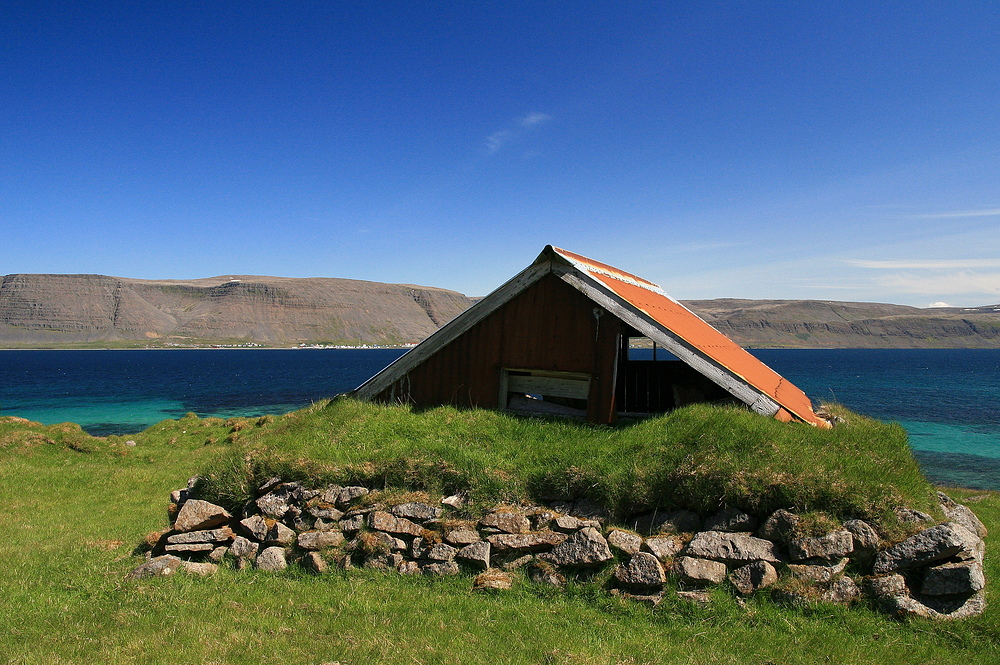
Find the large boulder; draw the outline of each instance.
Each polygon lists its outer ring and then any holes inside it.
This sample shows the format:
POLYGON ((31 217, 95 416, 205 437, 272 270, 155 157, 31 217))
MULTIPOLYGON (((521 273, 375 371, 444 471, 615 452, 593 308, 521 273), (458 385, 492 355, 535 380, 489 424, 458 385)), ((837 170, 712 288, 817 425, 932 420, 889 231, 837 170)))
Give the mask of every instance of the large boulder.
MULTIPOLYGON (((985 609, 985 596, 982 588, 972 593, 948 593, 939 596, 932 592, 972 588, 978 584, 973 571, 954 572, 948 564, 944 564, 941 571, 931 576, 930 593, 915 594, 908 588, 906 578, 901 574, 897 573, 869 578, 866 583, 866 591, 886 613, 899 618, 921 617, 942 620, 960 619, 981 614, 985 609)), ((926 575, 923 584, 927 585, 926 575)))
POLYGON ((442 513, 441 509, 422 502, 410 502, 396 505, 391 508, 391 512, 394 516, 411 520, 421 521, 425 521, 439 518, 442 513))
POLYGON ((643 543, 643 538, 636 534, 620 530, 613 530, 607 535, 607 540, 610 546, 615 549, 627 554, 633 555, 640 551, 643 543))
POLYGON ((181 566, 183 562, 179 557, 171 555, 165 555, 153 558, 134 569, 126 578, 132 580, 158 576, 167 576, 176 572, 181 566))
POLYGON ((463 527, 450 530, 444 535, 444 541, 454 546, 463 546, 482 541, 480 534, 475 530, 469 527, 463 527))
POLYGON ((279 546, 272 546, 264 549, 257 557, 255 565, 257 569, 268 571, 278 571, 283 570, 287 567, 287 563, 285 549, 279 546))
POLYGON ((292 485, 283 485, 277 489, 258 498, 255 503, 262 514, 273 519, 282 519, 296 500, 293 494, 296 486, 292 485))
POLYGON ((627 586, 645 588, 662 586, 666 581, 666 576, 662 566, 657 558, 648 552, 637 552, 627 562, 618 566, 613 573, 614 578, 620 583, 627 586))
POLYGON ((309 531, 298 534, 297 541, 300 548, 306 550, 320 550, 341 545, 345 540, 344 535, 338 531, 309 531))
POLYGON ((219 543, 231 541, 234 537, 234 532, 229 527, 225 526, 218 529, 192 531, 175 534, 167 537, 167 543, 171 544, 194 543, 219 543))
POLYGON ((775 583, 778 578, 777 572, 773 566, 766 561, 759 560, 748 563, 733 570, 729 575, 730 582, 742 595, 750 595, 759 589, 767 587, 775 583))
POLYGON ((853 537, 849 530, 841 527, 821 537, 805 536, 793 536, 787 539, 787 546, 789 558, 794 561, 801 561, 814 558, 837 559, 848 555, 854 550, 853 537))
POLYGON ((727 566, 722 562, 692 557, 684 556, 678 558, 674 563, 673 570, 685 584, 698 586, 706 584, 718 584, 725 580, 727 573, 727 566))
POLYGON ((719 561, 729 564, 739 564, 757 560, 766 561, 773 564, 778 563, 782 560, 774 543, 768 540, 755 537, 745 533, 732 533, 713 531, 706 531, 696 534, 688 546, 686 552, 688 556, 719 561))
POLYGON ((833 560, 825 559, 819 559, 802 563, 789 564, 787 568, 792 578, 811 582, 822 583, 829 582, 845 570, 850 559, 845 557, 833 560))
POLYGON ((395 516, 388 512, 376 510, 368 514, 367 520, 369 527, 375 530, 389 533, 414 536, 420 536, 423 532, 423 527, 405 518, 400 518, 395 516))
POLYGON ((567 566, 593 566, 611 560, 613 556, 607 541, 596 528, 587 527, 571 535, 564 541, 555 547, 549 552, 538 557, 556 565, 567 566))
POLYGON ((664 561, 676 555, 684 549, 685 543, 679 536, 663 535, 665 536, 653 536, 646 539, 642 544, 642 549, 652 554, 662 561, 664 561))
POLYGON ((486 541, 478 541, 465 546, 456 553, 455 558, 481 568, 488 569, 490 565, 491 547, 490 543, 486 541))
POLYGON ((967 618, 981 614, 985 611, 986 603, 984 591, 980 591, 968 596, 925 597, 919 599, 903 595, 891 597, 881 602, 882 609, 888 613, 898 618, 905 618, 918 617, 939 620, 955 620, 967 618))
POLYGON ((173 526, 175 531, 184 532, 211 529, 226 523, 233 518, 231 514, 222 507, 203 500, 195 499, 189 499, 183 504, 178 513, 173 526))
POLYGON ((925 573, 920 593, 936 596, 958 594, 970 594, 985 588, 985 578, 982 565, 979 561, 969 560, 970 561, 948 562, 928 568, 925 573))
POLYGON ((784 509, 778 509, 767 518, 758 530, 757 535, 762 538, 778 543, 785 543, 789 537, 791 537, 800 520, 799 516, 784 509))
POLYGON ((239 527, 244 533, 248 537, 259 542, 266 541, 273 522, 270 522, 260 515, 253 515, 244 519, 239 522, 239 527))
POLYGON ((974 513, 966 506, 955 502, 947 495, 940 491, 937 493, 941 506, 942 510, 949 521, 952 521, 960 524, 979 537, 984 539, 988 534, 987 529, 974 513))
POLYGON ((494 549, 500 552, 536 552, 546 550, 563 542, 569 537, 565 534, 554 532, 537 532, 525 534, 515 534, 503 533, 491 535, 486 539, 494 549))
POLYGON ((487 515, 480 520, 479 526, 483 528, 490 529, 509 534, 525 534, 531 532, 531 524, 529 520, 525 515, 514 512, 496 512, 487 515))
POLYGON ((965 558, 977 558, 976 553, 981 551, 982 543, 981 539, 964 527, 954 522, 949 522, 928 528, 878 554, 873 569, 874 573, 878 575, 898 571, 903 571, 958 555, 965 555, 965 558))
POLYGON ((239 560, 254 560, 260 548, 260 543, 242 536, 237 536, 234 540, 231 546, 230 551, 233 556, 239 560))

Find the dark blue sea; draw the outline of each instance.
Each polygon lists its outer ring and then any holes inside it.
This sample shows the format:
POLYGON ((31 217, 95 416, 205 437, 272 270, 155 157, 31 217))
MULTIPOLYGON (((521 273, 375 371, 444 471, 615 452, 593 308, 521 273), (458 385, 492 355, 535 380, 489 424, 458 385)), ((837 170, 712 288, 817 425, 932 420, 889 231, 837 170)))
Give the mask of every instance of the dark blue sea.
MULTIPOLYGON (((33 351, 0 350, 0 415, 14 415, 49 424, 72 421, 94 435, 134 433, 162 420, 193 412, 202 417, 275 414, 292 410, 354 388, 403 353, 388 349, 354 350, 322 349, 264 350, 221 350, 33 351)), ((911 444, 928 477, 940 484, 1000 490, 1000 350, 864 350, 757 350, 752 353, 804 390, 815 401, 835 401, 871 417, 900 422, 909 433, 911 444)))

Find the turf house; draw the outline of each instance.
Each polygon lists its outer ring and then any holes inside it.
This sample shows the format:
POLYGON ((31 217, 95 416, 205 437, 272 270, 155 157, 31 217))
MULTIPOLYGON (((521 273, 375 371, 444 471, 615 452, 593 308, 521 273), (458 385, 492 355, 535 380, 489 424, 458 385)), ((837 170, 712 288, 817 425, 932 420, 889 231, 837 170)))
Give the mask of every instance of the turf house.
POLYGON ((624 271, 553 246, 547 246, 532 264, 356 389, 353 395, 364 400, 407 403, 420 408, 442 404, 581 417, 596 423, 609 424, 624 416, 664 412, 690 403, 738 400, 754 411, 784 421, 797 421, 828 428, 828 423, 814 413, 811 402, 803 392, 668 295, 658 285, 624 271), (636 350, 639 345, 651 346, 653 358, 636 350))

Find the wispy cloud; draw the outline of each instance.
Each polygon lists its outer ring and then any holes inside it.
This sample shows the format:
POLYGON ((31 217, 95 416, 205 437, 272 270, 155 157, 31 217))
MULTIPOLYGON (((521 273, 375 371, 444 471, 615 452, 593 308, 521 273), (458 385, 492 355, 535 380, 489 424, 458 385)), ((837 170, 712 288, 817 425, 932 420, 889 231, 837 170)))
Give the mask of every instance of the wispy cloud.
POLYGON ((940 259, 908 260, 862 260, 848 259, 847 263, 861 268, 891 270, 962 270, 988 268, 1000 268, 1000 259, 940 259))
POLYGON ((976 217, 985 217, 1000 216, 1000 208, 989 208, 985 209, 971 210, 916 215, 916 217, 928 219, 963 218, 976 217))
POLYGON ((522 127, 530 127, 544 123, 551 119, 551 116, 538 112, 532 112, 520 120, 519 123, 522 127))
POLYGON ((879 279, 880 286, 908 293, 915 293, 934 296, 951 296, 955 294, 980 294, 985 297, 1000 295, 1000 273, 977 273, 966 271, 959 271, 945 274, 921 275, 902 273, 886 275, 879 279))
POLYGON ((513 132, 504 130, 492 133, 486 140, 487 153, 493 154, 500 150, 501 148, 515 136, 513 132))
POLYGON ((885 271, 873 280, 879 288, 905 293, 921 294, 927 296, 945 296, 953 298, 957 294, 976 294, 980 297, 988 298, 1000 294, 1000 272, 995 272, 1000 266, 1000 259, 914 259, 910 260, 847 260, 846 263, 861 268, 885 271))
POLYGON ((518 138, 525 133, 551 120, 551 116, 540 112, 531 112, 525 116, 517 119, 512 125, 511 129, 504 129, 496 131, 489 135, 486 140, 486 149, 488 154, 494 154, 501 150, 505 145, 518 138))

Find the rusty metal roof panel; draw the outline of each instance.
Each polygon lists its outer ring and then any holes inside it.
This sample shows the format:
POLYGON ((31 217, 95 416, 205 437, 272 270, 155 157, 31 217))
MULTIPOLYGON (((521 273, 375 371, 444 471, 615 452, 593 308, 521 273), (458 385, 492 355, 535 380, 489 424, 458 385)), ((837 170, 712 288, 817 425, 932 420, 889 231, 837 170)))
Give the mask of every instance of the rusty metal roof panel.
POLYGON ((680 338, 716 363, 772 399, 785 410, 799 419, 814 425, 828 427, 828 423, 814 414, 810 399, 798 388, 663 291, 657 284, 616 268, 559 248, 551 247, 553 253, 608 289, 625 302, 644 313, 658 325, 680 338))

